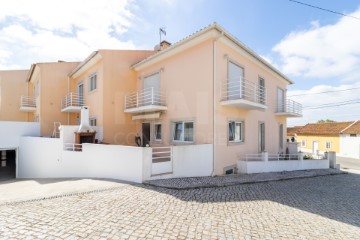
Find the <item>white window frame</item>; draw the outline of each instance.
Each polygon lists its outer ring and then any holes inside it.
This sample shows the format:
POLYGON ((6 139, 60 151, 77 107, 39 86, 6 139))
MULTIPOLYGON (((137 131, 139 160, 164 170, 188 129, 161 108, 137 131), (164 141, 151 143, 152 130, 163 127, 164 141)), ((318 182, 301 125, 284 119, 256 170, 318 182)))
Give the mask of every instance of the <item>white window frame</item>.
POLYGON ((97 126, 97 117, 96 116, 92 116, 90 117, 89 118, 89 122, 90 126, 97 126), (95 125, 92 124, 92 121, 95 121, 95 125))
POLYGON ((227 130, 228 135, 227 140, 229 144, 242 143, 244 142, 244 128, 245 124, 244 121, 240 120, 228 120, 227 128, 228 132, 227 130), (232 140, 230 140, 230 136, 229 132, 230 132, 229 126, 230 128, 230 123, 234 123, 235 128, 236 126, 236 124, 240 124, 240 133, 239 140, 236 140, 236 132, 234 128, 234 139, 232 140))
POLYGON ((307 142, 304 138, 301 142, 301 146, 304 147, 306 147, 307 143, 307 142))
POLYGON ((97 88, 97 72, 93 72, 95 73, 90 74, 88 78, 88 92, 94 92, 97 88))
POLYGON ((179 121, 173 121, 171 125, 172 131, 172 138, 171 138, 173 143, 194 143, 195 141, 195 122, 192 120, 181 120, 179 121), (192 141, 189 141, 185 140, 185 124, 187 124, 188 123, 192 123, 193 125, 192 141), (182 131, 180 134, 180 140, 175 140, 175 136, 176 130, 175 128, 177 124, 182 124, 182 131))
POLYGON ((162 142, 163 138, 163 126, 162 122, 157 122, 153 123, 153 141, 156 142, 162 142), (157 129, 156 125, 157 126, 160 125, 161 127, 160 138, 157 138, 157 129))
POLYGON ((326 141, 325 144, 325 148, 327 149, 331 149, 332 147, 332 142, 330 141, 326 141), (329 146, 328 147, 328 145, 329 145, 329 146))

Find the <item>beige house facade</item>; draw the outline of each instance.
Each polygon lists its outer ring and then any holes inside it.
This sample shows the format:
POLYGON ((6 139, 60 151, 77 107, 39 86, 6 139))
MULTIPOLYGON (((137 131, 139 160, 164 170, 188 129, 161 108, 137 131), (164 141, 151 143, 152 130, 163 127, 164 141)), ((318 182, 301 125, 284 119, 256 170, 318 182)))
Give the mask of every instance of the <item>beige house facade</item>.
POLYGON ((266 151, 272 153, 286 152, 286 117, 296 117, 301 116, 301 106, 297 105, 296 109, 292 106, 287 105, 286 88, 292 82, 218 25, 214 24, 134 65, 133 69, 137 72, 137 91, 126 96, 125 112, 130 113, 137 126, 136 131, 142 138, 142 144, 153 146, 214 143, 214 168, 217 175, 226 173, 230 169, 234 169, 241 155, 266 151))
MULTIPOLYGON (((89 110, 89 124, 101 128, 102 142, 114 145, 139 146, 156 148, 174 146, 177 150, 184 146, 199 145, 213 148, 208 154, 212 167, 212 175, 220 175, 236 172, 237 161, 243 159, 246 154, 261 154, 265 152, 272 154, 285 154, 287 150, 286 139, 287 117, 302 117, 301 105, 288 99, 286 95, 287 86, 293 82, 220 26, 215 23, 172 45, 164 40, 155 50, 97 50, 82 62, 61 62, 32 64, 30 71, 16 74, 23 82, 20 88, 7 87, 17 95, 12 101, 9 95, 4 96, 11 102, 20 101, 20 111, 0 110, 1 116, 14 114, 13 121, 40 121, 41 136, 55 137, 56 123, 60 125, 79 125, 81 108, 87 106, 89 110), (28 99, 26 104, 21 103, 24 96, 28 99)), ((7 76, 2 71, 0 76, 7 76)))
POLYGON ((28 84, 26 84, 25 80, 28 75, 29 70, 8 70, 6 71, 0 71, 0 121, 22 121, 24 122, 33 119, 33 116, 31 112, 21 111, 20 112, 21 104, 34 104, 34 102, 25 97, 33 90, 28 88, 28 84))

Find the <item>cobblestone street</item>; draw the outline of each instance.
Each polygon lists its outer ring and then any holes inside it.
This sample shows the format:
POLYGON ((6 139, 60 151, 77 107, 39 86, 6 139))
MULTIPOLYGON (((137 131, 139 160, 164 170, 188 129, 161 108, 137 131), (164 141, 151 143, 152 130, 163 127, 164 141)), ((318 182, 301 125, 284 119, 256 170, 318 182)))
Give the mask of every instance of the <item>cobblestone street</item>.
POLYGON ((360 239, 360 174, 344 174, 291 180, 237 185, 227 187, 203 188, 184 190, 176 190, 140 185, 118 184, 116 188, 93 192, 33 201, 17 202, 0 205, 0 239, 159 239, 360 239))

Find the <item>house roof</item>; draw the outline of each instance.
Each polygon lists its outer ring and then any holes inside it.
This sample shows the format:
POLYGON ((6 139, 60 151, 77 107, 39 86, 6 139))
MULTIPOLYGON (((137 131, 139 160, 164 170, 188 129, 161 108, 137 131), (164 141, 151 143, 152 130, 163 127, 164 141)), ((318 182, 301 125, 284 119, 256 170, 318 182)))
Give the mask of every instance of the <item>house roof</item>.
POLYGON ((354 123, 354 121, 348 122, 341 122, 321 123, 311 123, 307 124, 299 130, 297 134, 302 135, 337 135, 341 134, 343 130, 347 129, 350 125, 354 123))
POLYGON ((360 121, 358 120, 354 122, 347 128, 345 129, 340 133, 345 134, 360 134, 360 121))
POLYGON ((207 27, 203 28, 181 40, 172 45, 164 50, 160 51, 159 52, 148 57, 133 65, 132 67, 136 69, 141 67, 148 63, 152 62, 156 62, 157 60, 162 59, 166 57, 166 55, 170 55, 172 52, 176 52, 183 46, 202 36, 206 35, 208 33, 212 30, 217 30, 219 34, 214 38, 224 36, 228 39, 238 47, 239 47, 244 51, 273 72, 290 84, 293 84, 293 82, 278 70, 261 57, 239 40, 221 26, 215 22, 207 27))
POLYGON ((298 133, 303 126, 295 126, 293 127, 288 127, 287 130, 287 136, 293 136, 298 133))

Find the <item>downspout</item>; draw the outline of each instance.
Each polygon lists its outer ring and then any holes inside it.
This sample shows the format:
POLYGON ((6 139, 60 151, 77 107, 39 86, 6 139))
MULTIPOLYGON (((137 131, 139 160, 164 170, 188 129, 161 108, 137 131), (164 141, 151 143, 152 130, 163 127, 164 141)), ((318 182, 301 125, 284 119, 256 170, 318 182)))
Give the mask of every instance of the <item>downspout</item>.
POLYGON ((219 35, 214 38, 213 47, 213 168, 211 176, 214 177, 215 175, 215 171, 216 151, 216 141, 217 143, 216 136, 216 106, 217 102, 216 93, 217 87, 216 89, 217 84, 216 73, 216 58, 217 44, 217 40, 224 35, 224 32, 222 30, 221 35, 219 35))
MULTIPOLYGON (((67 112, 67 119, 68 123, 66 124, 70 125, 70 114, 71 113, 67 112)), ((68 75, 68 95, 70 91, 70 78, 68 75)))

